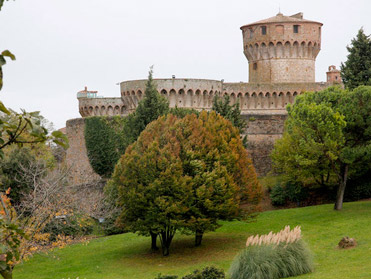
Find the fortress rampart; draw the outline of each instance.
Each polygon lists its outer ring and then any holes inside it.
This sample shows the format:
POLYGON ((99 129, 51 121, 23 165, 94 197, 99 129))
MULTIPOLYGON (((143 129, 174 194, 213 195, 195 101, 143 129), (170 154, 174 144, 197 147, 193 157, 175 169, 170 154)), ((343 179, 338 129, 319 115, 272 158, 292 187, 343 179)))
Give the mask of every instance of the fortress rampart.
MULTIPOLYGON (((269 112, 285 110, 286 105, 293 102, 296 96, 306 91, 319 91, 329 86, 329 83, 255 83, 225 83, 221 81, 196 79, 155 79, 158 92, 168 98, 170 107, 192 108, 198 110, 206 109, 207 110, 211 109, 213 98, 217 96, 229 95, 232 104, 239 101, 242 114, 261 113, 265 110, 269 110, 269 112)), ((121 93, 121 98, 79 98, 79 110, 82 117, 95 116, 103 116, 126 115, 135 110, 138 103, 144 96, 146 80, 133 80, 120 83, 121 93)))
MULTIPOLYGON (((276 16, 240 27, 243 38, 243 51, 249 63, 249 83, 229 83, 222 80, 168 78, 170 79, 154 79, 158 92, 167 98, 171 107, 191 108, 198 110, 210 110, 215 96, 229 95, 232 104, 239 102, 242 116, 248 124, 245 131, 248 136, 248 149, 258 173, 262 176, 271 170, 270 154, 275 141, 282 135, 287 114, 286 108, 287 104, 293 103, 296 97, 306 91, 319 91, 335 83, 341 83, 340 72, 332 65, 327 73, 327 82, 315 83, 315 60, 321 48, 321 33, 322 23, 303 19, 303 14, 299 13, 291 16, 285 16, 279 12, 276 16)), ((82 119, 75 119, 67 121, 67 132, 70 142, 70 147, 67 152, 67 163, 75 168, 74 180, 77 184, 82 176, 85 180, 89 173, 92 180, 97 177, 90 166, 86 152, 84 137, 84 117, 99 116, 127 115, 135 110, 139 102, 144 96, 147 80, 132 80, 119 83, 121 97, 111 98, 104 98, 97 96, 97 92, 85 90, 78 92, 79 109, 82 119)))

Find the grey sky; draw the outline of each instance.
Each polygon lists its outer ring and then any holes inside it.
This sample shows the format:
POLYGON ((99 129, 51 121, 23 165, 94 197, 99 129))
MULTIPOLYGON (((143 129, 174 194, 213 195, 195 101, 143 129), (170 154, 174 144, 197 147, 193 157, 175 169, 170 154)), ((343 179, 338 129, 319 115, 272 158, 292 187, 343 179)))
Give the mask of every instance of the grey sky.
POLYGON ((38 110, 58 128, 64 127, 67 119, 79 117, 76 93, 86 85, 93 90, 98 90, 99 95, 116 97, 120 96, 118 82, 126 80, 147 78, 149 65, 154 65, 154 78, 167 78, 174 74, 178 77, 193 78, 224 79, 231 82, 248 80, 248 64, 243 54, 242 35, 239 26, 276 15, 280 4, 282 14, 288 15, 303 12, 304 18, 324 23, 322 34, 322 49, 317 58, 316 69, 316 81, 324 81, 327 67, 333 64, 339 67, 341 62, 346 60, 346 46, 363 25, 366 34, 371 33, 371 1, 367 0, 320 0, 295 1, 291 0, 233 0, 229 1, 209 0, 191 0, 183 1, 159 0, 155 1, 143 0, 128 1, 109 0, 17 0, 5 3, 0 15, 0 50, 9 49, 16 55, 17 60, 8 63, 4 68, 4 85, 0 98, 8 106, 14 109, 24 108, 29 111, 38 110))

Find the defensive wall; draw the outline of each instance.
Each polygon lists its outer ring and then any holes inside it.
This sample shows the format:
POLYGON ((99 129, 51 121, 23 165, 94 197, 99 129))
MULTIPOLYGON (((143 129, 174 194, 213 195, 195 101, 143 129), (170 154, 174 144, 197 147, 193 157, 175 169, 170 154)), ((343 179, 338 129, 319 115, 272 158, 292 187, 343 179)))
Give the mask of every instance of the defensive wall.
MULTIPOLYGON (((229 95, 232 104, 239 102, 242 116, 247 122, 245 133, 248 137, 248 149, 258 174, 263 175, 271 170, 270 154, 275 140, 282 136, 285 120, 287 116, 286 105, 293 103, 296 96, 308 91, 319 91, 335 83, 341 83, 340 73, 332 64, 327 73, 327 82, 315 83, 315 60, 321 48, 321 33, 322 23, 304 19, 302 12, 288 17, 279 12, 277 15, 267 19, 241 26, 243 41, 243 51, 249 63, 249 83, 229 83, 222 80, 194 79, 180 79, 175 77, 168 79, 155 79, 158 92, 167 98, 171 107, 190 108, 198 110, 210 110, 215 96, 229 95)), ((84 118, 91 116, 101 116, 126 115, 133 112, 144 95, 147 80, 132 80, 119 83, 121 97, 113 98, 105 98, 97 96, 97 91, 91 91, 85 90, 78 92, 79 108, 82 118, 67 121, 67 134, 70 141, 70 147, 67 152, 67 164, 75 168, 74 179, 76 183, 87 177, 93 179, 97 178, 92 169, 87 157, 84 136, 84 118)))
MULTIPOLYGON (((330 83, 262 83, 258 84, 248 83, 226 83, 222 81, 199 79, 155 79, 158 92, 167 98, 171 107, 192 108, 198 110, 210 110, 214 96, 229 95, 232 104, 239 102, 242 116, 247 122, 245 133, 248 137, 248 150, 252 158, 258 174, 263 175, 269 172, 271 167, 270 153, 273 147, 274 141, 282 135, 287 113, 285 109, 288 103, 293 103, 295 97, 306 91, 318 91, 328 87, 330 83)), ((144 96, 146 80, 133 80, 120 83, 121 98, 79 97, 79 111, 83 118, 67 120, 67 134, 71 143, 67 155, 67 161, 79 165, 73 171, 74 182, 81 182, 78 177, 90 177, 95 179, 98 177, 93 171, 88 160, 84 137, 84 118, 91 116, 107 116, 120 115, 124 116, 134 111, 138 103, 144 96)))

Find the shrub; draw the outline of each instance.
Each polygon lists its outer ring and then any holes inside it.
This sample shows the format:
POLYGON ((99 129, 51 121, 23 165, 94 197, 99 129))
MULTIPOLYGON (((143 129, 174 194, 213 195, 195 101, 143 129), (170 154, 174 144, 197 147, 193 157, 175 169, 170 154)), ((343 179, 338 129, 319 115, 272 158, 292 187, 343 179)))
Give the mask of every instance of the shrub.
POLYGON ((299 182, 292 181, 288 181, 285 185, 286 194, 289 201, 299 203, 304 200, 308 197, 308 189, 305 187, 299 182))
POLYGON ((118 214, 115 214, 114 216, 106 218, 105 219, 102 223, 101 226, 102 224, 103 233, 106 235, 112 235, 121 234, 127 231, 123 228, 119 226, 117 226, 115 222, 118 216, 118 214))
POLYGON ((347 184, 347 187, 345 191, 344 198, 345 201, 354 201, 362 199, 366 199, 371 198, 371 181, 370 179, 371 175, 371 171, 368 171, 363 175, 359 177, 355 178, 350 178, 347 184))
POLYGON ((259 235, 250 237, 247 241, 247 248, 243 251, 235 258, 229 271, 231 279, 242 279, 246 278, 253 279, 270 279, 283 278, 308 273, 313 270, 313 265, 310 252, 301 238, 300 228, 298 227, 291 231, 289 227, 276 234, 271 233, 259 237, 259 235))
POLYGON ((55 218, 50 221, 44 228, 43 233, 50 233, 50 241, 55 241, 58 237, 58 235, 61 235, 73 237, 91 234, 93 232, 95 221, 90 218, 87 218, 79 216, 68 216, 65 218, 61 218, 59 219, 55 218))
POLYGON ((301 183, 293 181, 288 181, 284 182, 278 182, 271 190, 270 196, 272 204, 272 205, 277 206, 281 206, 286 205, 288 201, 298 203, 298 205, 303 201, 308 198, 308 189, 301 184, 301 183))
POLYGON ((211 266, 212 267, 205 267, 202 271, 196 270, 191 274, 185 276, 181 279, 223 279, 225 278, 225 274, 224 271, 215 267, 211 266))
POLYGON ((270 196, 272 204, 272 205, 277 206, 281 206, 286 204, 287 195, 285 190, 278 182, 271 190, 270 196))

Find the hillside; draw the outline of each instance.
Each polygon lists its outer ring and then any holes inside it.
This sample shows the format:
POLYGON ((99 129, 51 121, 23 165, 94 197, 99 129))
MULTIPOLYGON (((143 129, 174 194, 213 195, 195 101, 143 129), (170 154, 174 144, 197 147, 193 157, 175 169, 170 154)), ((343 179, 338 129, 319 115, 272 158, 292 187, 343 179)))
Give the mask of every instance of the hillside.
POLYGON ((302 276, 299 278, 343 278, 371 278, 371 263, 370 259, 371 243, 371 201, 345 203, 343 211, 339 212, 333 210, 332 204, 301 208, 290 209, 262 212, 254 223, 236 222, 225 222, 217 232, 205 234, 202 246, 198 248, 193 248, 193 237, 177 234, 171 249, 170 257, 163 257, 159 254, 153 254, 149 253, 150 239, 132 234, 125 234, 94 239, 88 243, 77 244, 45 254, 38 254, 24 264, 17 266, 14 275, 14 279, 77 279, 136 279, 153 279, 158 273, 183 275, 197 268, 212 264, 227 271, 232 260, 239 250, 243 248, 247 237, 252 234, 267 234, 270 230, 279 231, 286 225, 294 226, 298 225, 302 226, 303 237, 314 254, 316 269, 314 273, 302 276), (343 236, 354 237, 358 243, 358 248, 346 250, 339 250, 336 245, 343 236))

